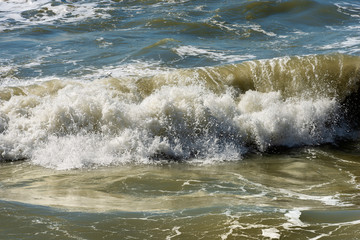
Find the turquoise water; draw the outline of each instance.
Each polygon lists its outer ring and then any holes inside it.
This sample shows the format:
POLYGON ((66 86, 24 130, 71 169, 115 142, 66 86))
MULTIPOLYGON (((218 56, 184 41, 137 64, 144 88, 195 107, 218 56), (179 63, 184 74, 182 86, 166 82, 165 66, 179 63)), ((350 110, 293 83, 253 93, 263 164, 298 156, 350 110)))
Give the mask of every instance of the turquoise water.
POLYGON ((313 239, 359 239, 359 189, 360 185, 359 154, 360 4, 356 1, 321 0, 217 1, 118 1, 2 0, 0 4, 0 169, 0 239, 313 239))

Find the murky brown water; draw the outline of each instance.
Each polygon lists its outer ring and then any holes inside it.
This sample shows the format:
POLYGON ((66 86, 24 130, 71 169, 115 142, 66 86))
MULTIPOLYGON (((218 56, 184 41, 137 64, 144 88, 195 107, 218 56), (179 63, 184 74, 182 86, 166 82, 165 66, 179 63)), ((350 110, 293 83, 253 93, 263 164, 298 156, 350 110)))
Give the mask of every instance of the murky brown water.
POLYGON ((350 149, 328 147, 300 149, 284 153, 250 157, 235 163, 226 163, 214 165, 204 165, 176 163, 156 166, 146 165, 129 165, 87 170, 55 171, 31 165, 27 162, 9 163, 1 163, 0 218, 2 225, 0 235, 2 239, 45 239, 223 239, 355 239, 360 237, 360 181, 360 162, 359 153, 353 145, 350 149))

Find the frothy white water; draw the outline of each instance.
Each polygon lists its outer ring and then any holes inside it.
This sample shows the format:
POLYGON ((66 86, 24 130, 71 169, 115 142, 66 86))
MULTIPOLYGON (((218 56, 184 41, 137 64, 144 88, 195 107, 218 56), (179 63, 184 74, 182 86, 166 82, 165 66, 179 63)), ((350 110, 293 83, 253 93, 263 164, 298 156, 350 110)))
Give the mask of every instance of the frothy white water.
POLYGON ((291 210, 286 213, 285 216, 288 220, 288 222, 283 224, 283 226, 285 229, 289 229, 293 227, 302 227, 307 225, 305 224, 300 220, 301 212, 299 209, 293 209, 295 210, 291 210))
POLYGON ((265 237, 272 239, 279 239, 280 237, 279 230, 275 228, 269 228, 267 229, 262 229, 262 235, 265 237))
POLYGON ((103 9, 98 8, 96 3, 91 3, 83 1, 75 1, 74 3, 71 1, 61 1, 37 0, 33 1, 29 0, 23 0, 9 1, 5 0, 0 2, 1 15, 0 16, 0 31, 11 29, 15 29, 23 26, 49 24, 56 21, 67 22, 75 22, 84 20, 90 18, 107 18, 110 16, 101 10, 103 9))
POLYGON ((315 99, 283 98, 280 92, 263 93, 250 90, 240 95, 230 87, 222 92, 215 92, 199 84, 189 85, 165 85, 146 96, 141 95, 131 83, 114 78, 90 82, 63 82, 59 90, 49 90, 45 93, 34 92, 23 90, 25 94, 13 95, 8 101, 2 100, 0 106, 0 147, 1 157, 6 160, 29 159, 34 163, 47 167, 59 169, 66 169, 134 162, 141 163, 153 163, 163 159, 185 160, 192 159, 207 163, 241 159, 245 153, 254 149, 265 151, 274 146, 294 146, 330 142, 343 134, 343 128, 334 121, 339 105, 335 100, 326 98, 315 99))
POLYGON ((219 61, 227 63, 231 63, 252 59, 254 59, 256 56, 250 54, 240 55, 231 55, 225 52, 210 50, 211 49, 206 49, 198 48, 194 46, 182 46, 172 49, 173 51, 183 58, 189 56, 203 56, 207 58, 212 59, 216 61, 219 61))

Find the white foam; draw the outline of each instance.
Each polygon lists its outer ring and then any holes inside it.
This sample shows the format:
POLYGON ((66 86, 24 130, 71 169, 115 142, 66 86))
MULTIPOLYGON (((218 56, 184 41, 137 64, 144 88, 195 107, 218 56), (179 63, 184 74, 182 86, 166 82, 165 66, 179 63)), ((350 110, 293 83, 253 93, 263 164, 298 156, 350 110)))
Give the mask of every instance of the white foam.
POLYGON ((174 234, 169 236, 166 236, 166 240, 170 240, 174 238, 175 237, 180 236, 182 233, 179 231, 180 227, 178 226, 176 226, 172 228, 172 232, 174 232, 174 234))
MULTIPOLYGON (((342 132, 334 126, 329 128, 328 123, 329 115, 339 107, 334 100, 323 98, 315 100, 293 99, 284 99, 279 92, 264 93, 253 91, 247 91, 238 98, 233 90, 216 93, 201 84, 190 84, 186 78, 183 83, 173 84, 161 87, 147 96, 140 96, 134 79, 123 78, 119 80, 100 80, 89 82, 72 82, 60 81, 64 86, 52 94, 31 94, 14 96, 9 100, 0 102, 1 129, 3 133, 0 137, 0 150, 3 158, 8 159, 30 158, 33 163, 56 169, 66 169, 115 164, 122 164, 130 162, 145 163, 154 162, 151 158, 194 159, 194 163, 198 162, 209 164, 220 161, 239 160, 249 150, 249 146, 255 146, 263 152, 269 147, 278 145, 291 146, 330 142, 342 132), (122 91, 120 86, 126 86, 127 90, 122 91)), ((337 200, 326 196, 315 199, 328 204, 338 204, 337 200)), ((294 194, 302 199, 313 196, 294 194)), ((120 75, 127 71, 123 68, 118 71, 120 75)))
POLYGON ((360 224, 360 220, 357 220, 353 221, 337 223, 326 223, 322 224, 324 228, 327 227, 335 227, 334 230, 330 231, 326 233, 323 233, 315 237, 309 239, 311 240, 315 240, 320 239, 324 237, 328 237, 333 235, 333 233, 341 227, 345 227, 353 225, 358 225, 360 224))
POLYGON ((309 195, 292 191, 283 189, 279 189, 279 193, 280 192, 292 198, 297 198, 303 200, 318 201, 326 205, 331 206, 351 206, 354 205, 349 203, 343 202, 341 202, 338 194, 336 194, 333 196, 325 196, 309 195))
POLYGON ((350 16, 356 18, 360 18, 360 14, 359 13, 360 9, 360 5, 359 4, 344 2, 339 2, 341 3, 337 3, 333 4, 338 8, 338 11, 342 13, 350 16))
POLYGON ((0 31, 3 31, 7 29, 13 29, 22 27, 24 25, 37 25, 53 23, 55 21, 68 22, 74 22, 96 17, 99 18, 106 18, 111 17, 105 13, 100 13, 96 3, 91 3, 84 1, 80 1, 57 4, 53 4, 53 1, 45 0, 30 1, 24 0, 20 0, 18 1, 0 1, 0 8, 2 12, 0 16, 0 31), (27 11, 34 11, 27 17, 25 13, 27 11), (35 14, 36 11, 42 11, 42 14, 35 14), (17 24, 11 24, 14 20, 17 24))
POLYGON ((59 170, 63 170, 77 168, 91 167, 95 165, 109 165, 114 161, 114 157, 106 151, 107 149, 106 142, 98 136, 68 136, 59 138, 51 136, 45 144, 40 144, 32 154, 34 155, 32 162, 38 165, 59 170))
POLYGON ((319 48, 322 49, 335 49, 340 48, 338 49, 345 48, 354 48, 356 49, 351 49, 353 53, 359 51, 360 48, 357 47, 360 45, 360 37, 347 37, 346 40, 338 43, 336 43, 325 45, 319 48))
POLYGON ((242 55, 232 55, 224 52, 213 50, 201 48, 189 45, 185 45, 187 46, 182 46, 175 48, 173 48, 173 51, 177 53, 179 56, 184 57, 191 56, 200 57, 204 57, 218 61, 229 63, 237 62, 251 59, 255 58, 255 56, 250 54, 242 55))
MULTIPOLYGON (((235 175, 242 181, 251 186, 253 186, 257 188, 262 190, 261 196, 268 195, 266 194, 272 193, 269 195, 273 195, 277 196, 275 198, 278 196, 291 198, 292 199, 298 199, 308 201, 316 201, 329 206, 352 206, 353 204, 348 203, 340 201, 340 194, 336 194, 333 196, 326 196, 312 195, 301 193, 302 190, 299 192, 287 189, 273 187, 269 187, 265 185, 255 182, 253 182, 238 174, 233 174, 235 175)), ((319 184, 318 187, 320 186, 319 184)), ((252 195, 255 196, 257 195, 252 195)))
POLYGON ((299 209, 293 209, 295 210, 291 210, 286 213, 285 214, 286 219, 287 217, 287 222, 283 224, 283 227, 286 229, 290 229, 294 227, 302 227, 306 226, 300 219, 301 214, 301 210, 299 209))
POLYGON ((242 97, 238 107, 241 113, 235 117, 236 124, 249 131, 249 136, 252 136, 262 150, 266 150, 268 146, 280 145, 293 146, 304 144, 316 144, 322 142, 328 142, 332 141, 332 134, 324 124, 323 120, 331 114, 338 107, 336 101, 331 99, 309 100, 283 99, 279 92, 262 93, 254 91, 248 91, 242 97))
POLYGON ((262 235, 265 237, 272 239, 279 239, 280 237, 279 230, 275 228, 269 228, 267 229, 262 229, 262 235))
POLYGON ((278 35, 272 32, 265 31, 265 30, 261 28, 261 26, 257 24, 253 24, 248 26, 254 31, 259 32, 271 37, 275 37, 278 35))

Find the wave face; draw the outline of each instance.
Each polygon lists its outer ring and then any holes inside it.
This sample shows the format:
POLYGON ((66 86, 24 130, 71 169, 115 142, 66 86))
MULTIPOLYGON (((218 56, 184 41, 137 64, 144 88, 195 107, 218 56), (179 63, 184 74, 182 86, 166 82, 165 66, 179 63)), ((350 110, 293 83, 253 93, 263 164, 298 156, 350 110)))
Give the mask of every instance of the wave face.
POLYGON ((185 69, 167 71, 150 76, 131 76, 120 78, 110 77, 92 81, 53 80, 26 85, 1 87, 0 94, 1 101, 0 110, 0 152, 2 161, 28 159, 35 164, 58 169, 67 169, 93 166, 132 163, 154 163, 169 160, 197 162, 229 161, 243 158, 247 153, 255 151, 265 152, 275 148, 323 144, 356 137, 356 130, 352 121, 357 113, 360 57, 336 54, 334 55, 317 55, 289 57, 250 61, 236 64, 213 67, 185 69))
POLYGON ((271 0, 273 1, 251 1, 240 7, 246 19, 251 20, 263 18, 267 18, 276 16, 284 19, 291 22, 309 25, 320 25, 332 23, 340 24, 343 19, 349 18, 342 12, 338 11, 337 7, 333 5, 325 3, 320 3, 319 1, 307 0, 301 0, 279 1, 271 0), (292 17, 288 16, 291 15, 292 17))

